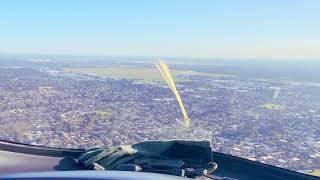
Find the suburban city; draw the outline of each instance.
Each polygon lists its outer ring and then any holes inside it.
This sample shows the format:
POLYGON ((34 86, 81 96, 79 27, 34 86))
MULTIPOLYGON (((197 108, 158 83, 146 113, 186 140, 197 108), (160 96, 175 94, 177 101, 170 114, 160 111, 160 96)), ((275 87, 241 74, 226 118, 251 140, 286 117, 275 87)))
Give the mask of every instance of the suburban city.
POLYGON ((129 64, 119 67, 113 64, 109 66, 103 66, 94 64, 88 65, 53 64, 43 60, 21 63, 4 64, 0 69, 0 139, 41 146, 71 148, 109 147, 135 143, 148 140, 187 139, 210 140, 213 150, 293 170, 302 171, 310 169, 319 169, 320 155, 320 83, 293 81, 283 78, 279 80, 256 78, 244 78, 240 76, 229 74, 218 74, 173 68, 173 73, 177 86, 190 119, 190 127, 186 128, 178 122, 182 117, 178 104, 168 86, 161 78, 161 74, 156 70, 152 63, 129 64))

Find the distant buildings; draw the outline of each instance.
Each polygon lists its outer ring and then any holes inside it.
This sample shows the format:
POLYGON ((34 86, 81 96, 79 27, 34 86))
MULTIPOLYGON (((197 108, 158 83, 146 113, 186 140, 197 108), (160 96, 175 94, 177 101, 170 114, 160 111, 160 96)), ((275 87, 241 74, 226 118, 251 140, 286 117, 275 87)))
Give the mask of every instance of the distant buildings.
POLYGON ((186 129, 175 121, 181 114, 178 105, 174 100, 170 91, 162 84, 143 84, 124 79, 118 80, 107 78, 97 78, 90 75, 71 74, 50 70, 41 72, 28 68, 20 69, 1 69, 0 76, 0 138, 32 144, 70 148, 87 148, 95 146, 103 147, 134 143, 147 140, 184 138, 191 139, 211 139, 214 150, 239 156, 295 170, 299 170, 314 165, 319 165, 320 140, 319 136, 320 118, 320 87, 305 88, 300 85, 292 85, 255 80, 242 79, 231 77, 210 77, 195 75, 186 76, 190 81, 178 84, 183 88, 181 94, 190 117, 190 128, 186 129), (271 109, 263 108, 264 104, 271 103, 275 100, 288 108, 271 109))

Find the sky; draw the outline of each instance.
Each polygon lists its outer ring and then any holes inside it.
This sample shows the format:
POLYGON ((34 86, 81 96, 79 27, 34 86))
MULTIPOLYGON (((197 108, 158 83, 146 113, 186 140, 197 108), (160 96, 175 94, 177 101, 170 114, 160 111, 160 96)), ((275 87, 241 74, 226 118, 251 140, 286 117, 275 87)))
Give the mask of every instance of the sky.
POLYGON ((2 0, 0 7, 0 53, 20 53, 98 55, 148 56, 163 57, 221 58, 284 59, 320 59, 320 0, 269 0, 265 1, 249 0, 137 0, 56 0, 52 1, 34 0, 23 1, 17 0, 2 0))

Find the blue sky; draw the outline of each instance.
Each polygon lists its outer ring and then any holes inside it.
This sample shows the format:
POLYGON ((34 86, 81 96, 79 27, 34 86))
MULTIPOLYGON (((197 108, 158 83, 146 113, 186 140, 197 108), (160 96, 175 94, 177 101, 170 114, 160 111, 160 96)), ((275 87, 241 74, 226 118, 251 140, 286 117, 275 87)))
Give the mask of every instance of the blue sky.
POLYGON ((201 57, 211 58, 277 58, 281 59, 300 58, 320 58, 320 0, 269 0, 265 1, 249 0, 160 0, 156 1, 148 0, 116 0, 112 1, 104 0, 56 0, 52 1, 34 0, 23 1, 13 0, 0 1, 0 53, 83 54, 89 54, 151 56, 201 57))

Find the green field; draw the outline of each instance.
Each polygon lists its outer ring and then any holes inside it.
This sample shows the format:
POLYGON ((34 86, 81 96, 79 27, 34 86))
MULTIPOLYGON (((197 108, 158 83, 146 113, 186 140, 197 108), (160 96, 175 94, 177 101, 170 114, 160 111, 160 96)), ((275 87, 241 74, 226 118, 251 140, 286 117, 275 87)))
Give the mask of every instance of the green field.
POLYGON ((97 116, 101 118, 106 118, 113 112, 110 112, 106 110, 96 110, 94 111, 97 116))
MULTIPOLYGON (((64 68, 64 71, 69 72, 76 73, 80 73, 91 74, 102 77, 119 78, 129 79, 133 80, 137 80, 137 82, 145 83, 149 83, 153 81, 163 81, 163 79, 159 71, 154 67, 155 68, 135 67, 67 67, 69 68, 64 68)), ((197 75, 201 76, 220 77, 232 77, 234 76, 219 74, 207 73, 203 73, 192 71, 171 70, 172 75, 174 76, 174 80, 177 82, 187 81, 189 80, 178 75, 197 75)))
POLYGON ((268 104, 264 104, 263 107, 267 109, 274 110, 282 110, 286 108, 287 107, 280 105, 276 104, 272 104, 270 103, 268 104))
POLYGON ((307 174, 310 174, 316 176, 320 176, 320 169, 316 170, 312 170, 312 171, 307 174))
MULTIPOLYGON (((103 77, 118 78, 122 78, 134 80, 156 81, 158 81, 162 80, 161 74, 159 73, 157 69, 153 68, 140 68, 132 67, 134 68, 126 67, 96 67, 90 68, 92 67, 86 68, 82 68, 74 67, 76 68, 71 67, 73 68, 64 68, 64 71, 75 73, 83 73, 92 74, 103 77)), ((183 72, 177 71, 172 71, 173 75, 178 75, 182 73, 183 72)), ((177 81, 179 80, 181 79, 177 79, 177 81)))

